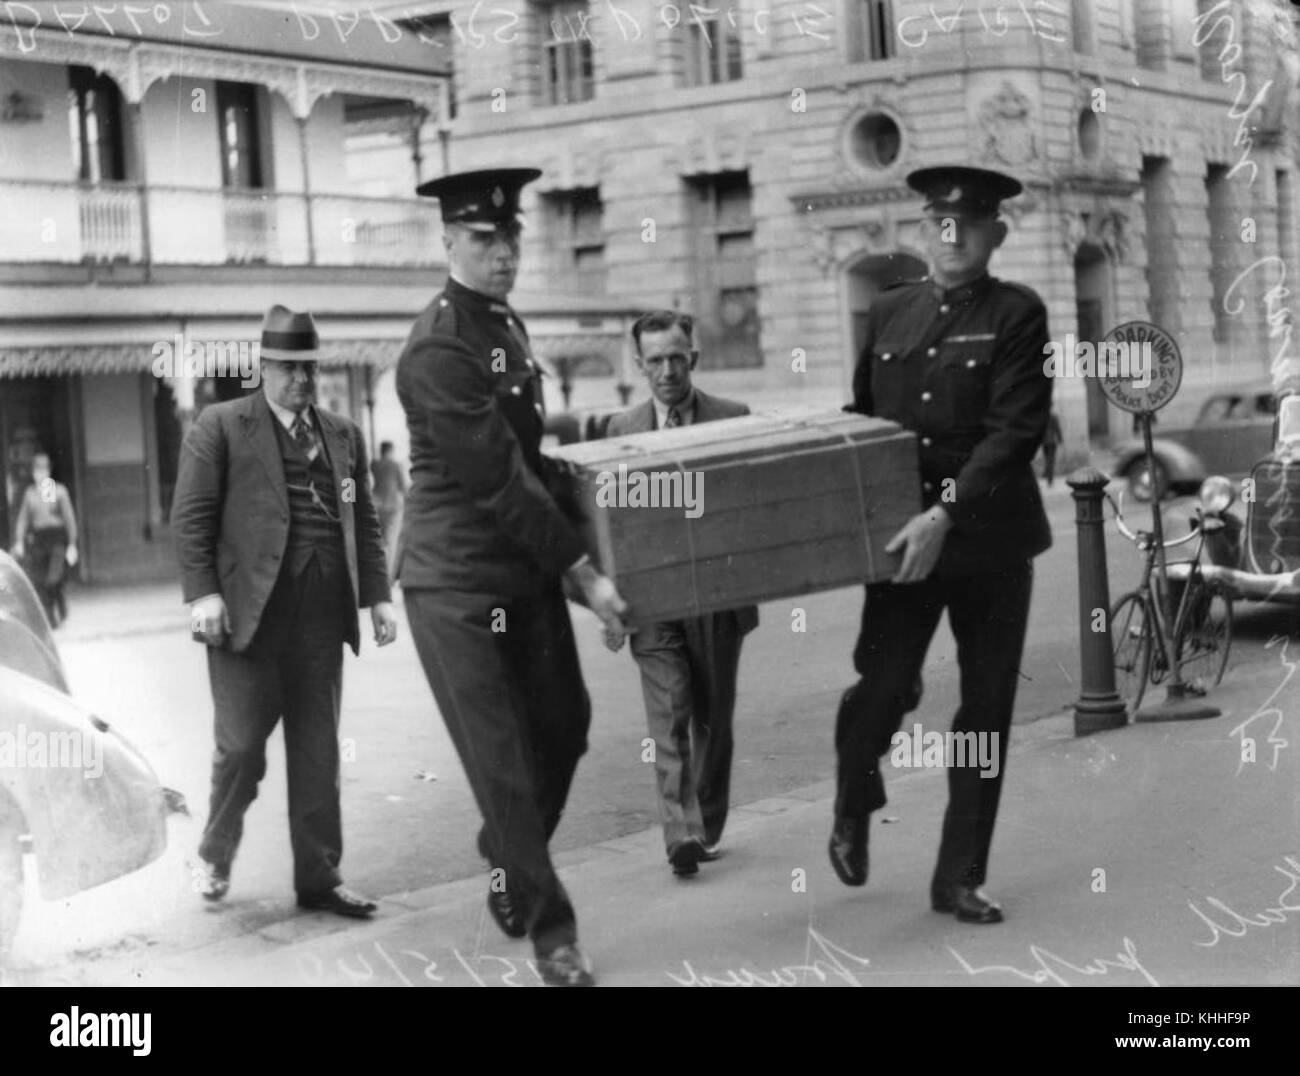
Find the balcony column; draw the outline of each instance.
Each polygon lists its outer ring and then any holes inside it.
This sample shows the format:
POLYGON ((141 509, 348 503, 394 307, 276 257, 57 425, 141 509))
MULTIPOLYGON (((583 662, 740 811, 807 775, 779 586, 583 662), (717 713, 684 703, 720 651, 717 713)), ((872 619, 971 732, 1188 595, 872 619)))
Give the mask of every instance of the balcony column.
POLYGON ((147 283, 152 280, 152 262, 149 207, 148 202, 148 175, 145 148, 142 99, 128 100, 129 122, 133 161, 134 177, 138 193, 143 280, 147 283))
POLYGON ((299 143, 303 182, 303 196, 306 219, 307 262, 311 265, 316 265, 316 251, 314 237, 314 227, 307 132, 308 116, 295 116, 299 137, 299 143))
POLYGON ((316 261, 308 137, 307 126, 315 98, 309 87, 306 68, 299 66, 296 70, 296 87, 291 99, 291 107, 298 129, 303 188, 303 201, 305 213, 307 252, 307 264, 315 265, 316 261))

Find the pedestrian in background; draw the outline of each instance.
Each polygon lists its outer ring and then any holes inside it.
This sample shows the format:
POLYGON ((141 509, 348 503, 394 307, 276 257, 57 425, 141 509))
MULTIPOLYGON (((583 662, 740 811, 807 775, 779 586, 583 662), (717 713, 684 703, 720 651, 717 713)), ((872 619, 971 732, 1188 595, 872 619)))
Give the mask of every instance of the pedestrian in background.
POLYGON ((77 564, 77 522, 67 487, 52 479, 50 457, 39 452, 32 459, 31 483, 24 492, 15 527, 14 555, 20 561, 36 589, 52 627, 57 627, 68 617, 64 589, 69 567, 77 564))
POLYGON ((377 510, 386 553, 388 567, 391 574, 396 562, 396 549, 402 521, 404 501, 409 484, 405 470, 393 456, 394 446, 391 441, 383 441, 380 445, 380 457, 371 463, 373 482, 373 497, 377 510))
POLYGON ((1056 458, 1059 446, 1063 439, 1061 426, 1057 413, 1053 410, 1050 414, 1042 445, 1043 461, 1043 474, 1049 487, 1053 485, 1054 481, 1056 458))

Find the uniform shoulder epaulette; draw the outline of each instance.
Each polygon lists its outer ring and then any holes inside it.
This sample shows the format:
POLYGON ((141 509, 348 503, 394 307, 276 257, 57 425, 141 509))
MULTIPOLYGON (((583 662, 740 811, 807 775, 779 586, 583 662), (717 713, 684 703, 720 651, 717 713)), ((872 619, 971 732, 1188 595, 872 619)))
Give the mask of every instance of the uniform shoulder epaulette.
POLYGON ((431 328, 435 328, 453 333, 457 331, 457 318, 455 304, 448 299, 445 293, 440 293, 434 298, 431 324, 431 328))
POLYGON ((925 283, 926 278, 908 278, 895 281, 885 286, 881 291, 889 291, 905 287, 913 286, 925 283))

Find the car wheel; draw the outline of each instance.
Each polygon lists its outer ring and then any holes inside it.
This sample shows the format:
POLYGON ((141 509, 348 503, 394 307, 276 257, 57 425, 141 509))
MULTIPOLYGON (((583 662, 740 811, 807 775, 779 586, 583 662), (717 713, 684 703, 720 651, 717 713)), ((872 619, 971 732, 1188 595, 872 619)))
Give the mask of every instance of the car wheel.
POLYGON ((1154 497, 1163 500, 1169 489, 1169 481, 1167 469, 1157 459, 1150 468, 1145 460, 1138 460, 1126 472, 1130 494, 1136 500, 1143 503, 1149 503, 1154 497))
POLYGON ((7 963, 12 944, 16 936, 23 902, 22 837, 25 831, 23 816, 12 802, 0 796, 0 967, 7 963))

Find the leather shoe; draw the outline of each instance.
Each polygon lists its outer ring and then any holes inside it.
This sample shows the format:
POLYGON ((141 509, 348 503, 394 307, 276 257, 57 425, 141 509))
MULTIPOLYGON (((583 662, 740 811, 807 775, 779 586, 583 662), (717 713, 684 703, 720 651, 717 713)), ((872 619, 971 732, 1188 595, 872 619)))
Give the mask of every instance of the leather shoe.
POLYGON ((498 926, 508 937, 516 939, 524 937, 528 933, 526 912, 521 903, 516 900, 509 891, 490 888, 487 901, 488 909, 498 926))
POLYGON ((851 886, 861 886, 866 883, 868 874, 868 816, 859 818, 837 817, 829 843, 829 857, 835 873, 844 884, 851 886))
POLYGON ((205 900, 213 902, 221 900, 228 892, 230 881, 230 864, 219 865, 200 859, 199 866, 195 868, 195 889, 205 900))
POLYGON ((546 985, 554 986, 577 987, 594 986, 595 980, 584 957, 576 944, 561 946, 547 954, 538 956, 537 969, 546 985))
POLYGON ((953 885, 945 887, 932 887, 932 907, 934 911, 947 914, 954 914, 959 921, 973 923, 990 924, 1002 922, 1003 916, 999 905, 987 898, 979 888, 962 885, 953 885))
POLYGON ((703 843, 699 860, 701 862, 712 862, 717 860, 722 854, 719 840, 711 843, 703 843))
POLYGON ((678 876, 689 876, 698 873, 698 865, 704 854, 704 847, 701 841, 696 838, 689 838, 675 844, 669 849, 668 856, 674 874, 678 876))
POLYGON ((297 899, 298 907, 309 910, 326 911, 353 918, 370 918, 377 909, 377 904, 373 901, 352 892, 341 885, 332 889, 317 893, 299 893, 297 899))

